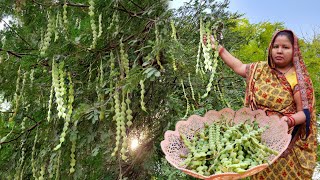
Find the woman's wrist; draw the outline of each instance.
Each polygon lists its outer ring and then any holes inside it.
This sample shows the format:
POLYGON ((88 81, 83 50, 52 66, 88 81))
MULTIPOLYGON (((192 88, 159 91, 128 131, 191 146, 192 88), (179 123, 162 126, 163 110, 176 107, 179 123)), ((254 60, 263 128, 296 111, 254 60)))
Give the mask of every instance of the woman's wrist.
POLYGON ((297 124, 296 123, 295 119, 291 116, 286 116, 288 117, 288 121, 287 122, 289 127, 293 127, 297 124))
POLYGON ((223 46, 219 45, 218 48, 218 52, 220 57, 221 55, 224 51, 225 48, 223 46))

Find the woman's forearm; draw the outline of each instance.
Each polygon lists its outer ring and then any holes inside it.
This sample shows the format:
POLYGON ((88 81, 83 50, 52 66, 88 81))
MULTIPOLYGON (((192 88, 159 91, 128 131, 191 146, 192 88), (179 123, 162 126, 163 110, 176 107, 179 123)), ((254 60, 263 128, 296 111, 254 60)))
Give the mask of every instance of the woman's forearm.
POLYGON ((287 123, 289 128, 293 127, 294 126, 302 124, 306 121, 306 117, 303 111, 298 111, 298 112, 292 115, 287 115, 282 117, 281 120, 283 120, 287 123))

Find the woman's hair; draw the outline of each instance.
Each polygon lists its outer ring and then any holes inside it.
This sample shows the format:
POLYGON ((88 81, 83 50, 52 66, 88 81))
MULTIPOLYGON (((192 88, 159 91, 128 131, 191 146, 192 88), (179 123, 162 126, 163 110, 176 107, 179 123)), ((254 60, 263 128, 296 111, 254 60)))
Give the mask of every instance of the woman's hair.
POLYGON ((275 40, 278 36, 282 35, 287 37, 290 41, 293 46, 294 42, 294 38, 292 32, 288 31, 281 31, 277 33, 274 39, 275 40))

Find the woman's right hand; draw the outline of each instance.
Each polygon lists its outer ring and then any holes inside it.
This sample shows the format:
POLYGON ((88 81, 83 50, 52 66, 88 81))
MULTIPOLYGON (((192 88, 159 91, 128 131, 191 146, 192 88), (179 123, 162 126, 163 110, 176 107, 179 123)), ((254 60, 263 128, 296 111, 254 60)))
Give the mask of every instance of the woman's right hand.
MULTIPOLYGON (((217 50, 218 50, 218 54, 221 58, 234 72, 243 77, 246 77, 246 69, 247 65, 242 63, 239 59, 236 58, 226 50, 225 49, 224 47, 220 45, 216 45, 216 40, 215 40, 213 35, 210 36, 211 46, 214 51, 217 50)), ((204 33, 203 38, 203 44, 206 45, 208 40, 208 38, 204 33)))
MULTIPOLYGON (((215 40, 213 35, 211 35, 210 38, 211 46, 213 50, 216 50, 215 44, 215 40)), ((207 36, 205 33, 203 36, 203 42, 206 46, 207 42, 207 36)))

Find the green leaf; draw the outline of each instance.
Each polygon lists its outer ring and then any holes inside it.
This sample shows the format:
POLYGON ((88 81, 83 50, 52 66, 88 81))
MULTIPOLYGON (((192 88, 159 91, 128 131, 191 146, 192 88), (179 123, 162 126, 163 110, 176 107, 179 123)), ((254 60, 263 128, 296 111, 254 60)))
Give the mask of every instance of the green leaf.
POLYGON ((157 72, 157 69, 153 68, 152 70, 147 73, 147 78, 151 77, 153 74, 157 72))
POLYGON ((158 70, 155 74, 156 77, 160 77, 161 74, 158 70))
POLYGON ((143 73, 143 74, 147 74, 151 71, 156 69, 152 67, 151 67, 149 68, 147 68, 143 73))
POLYGON ((99 147, 95 147, 92 151, 92 153, 91 151, 92 156, 96 156, 99 152, 100 148, 99 147))

